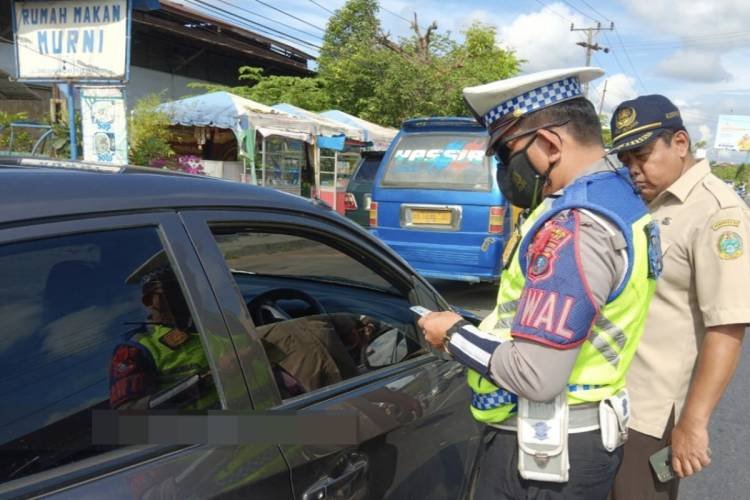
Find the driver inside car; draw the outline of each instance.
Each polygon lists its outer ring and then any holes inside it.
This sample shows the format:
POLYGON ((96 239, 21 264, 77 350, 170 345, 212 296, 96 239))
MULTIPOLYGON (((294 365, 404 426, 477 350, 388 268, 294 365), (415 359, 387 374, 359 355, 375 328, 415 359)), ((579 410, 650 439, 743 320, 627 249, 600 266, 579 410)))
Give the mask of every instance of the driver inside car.
POLYGON ((378 330, 380 322, 372 318, 345 313, 313 315, 259 326, 255 329, 259 333, 269 360, 277 369, 275 375, 285 397, 289 397, 333 384, 360 374, 358 366, 362 364, 364 350, 378 330))

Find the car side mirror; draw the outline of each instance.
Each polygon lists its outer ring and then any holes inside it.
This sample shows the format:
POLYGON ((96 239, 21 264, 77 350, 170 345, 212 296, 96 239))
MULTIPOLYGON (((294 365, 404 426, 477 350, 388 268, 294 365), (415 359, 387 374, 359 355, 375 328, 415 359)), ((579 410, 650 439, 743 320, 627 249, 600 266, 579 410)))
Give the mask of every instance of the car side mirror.
POLYGON ((394 364, 404 360, 408 354, 408 346, 406 336, 399 329, 393 328, 376 337, 366 346, 364 359, 367 368, 372 369, 380 368, 394 364))

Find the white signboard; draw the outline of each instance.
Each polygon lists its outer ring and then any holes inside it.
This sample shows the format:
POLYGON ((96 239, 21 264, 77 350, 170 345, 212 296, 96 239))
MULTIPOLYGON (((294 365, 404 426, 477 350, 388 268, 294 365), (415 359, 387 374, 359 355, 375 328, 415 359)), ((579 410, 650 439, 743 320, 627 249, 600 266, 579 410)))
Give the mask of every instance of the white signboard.
POLYGON ((19 80, 126 80, 128 75, 130 5, 128 0, 81 0, 25 1, 17 0, 14 4, 14 26, 17 54, 17 68, 19 80))
POLYGON ((80 87, 83 146, 83 161, 120 165, 127 164, 127 125, 124 89, 117 87, 80 87))
POLYGON ((715 149, 720 149, 736 151, 750 151, 750 116, 734 115, 720 115, 717 126, 715 145, 715 149))

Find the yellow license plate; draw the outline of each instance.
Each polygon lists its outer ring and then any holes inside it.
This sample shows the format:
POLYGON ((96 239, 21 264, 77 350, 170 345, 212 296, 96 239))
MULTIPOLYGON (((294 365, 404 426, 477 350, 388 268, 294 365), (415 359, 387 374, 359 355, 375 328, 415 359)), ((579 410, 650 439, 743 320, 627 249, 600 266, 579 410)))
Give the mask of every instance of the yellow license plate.
POLYGON ((416 209, 411 211, 412 219, 412 223, 416 225, 450 225, 452 222, 452 212, 449 210, 426 210, 416 209))

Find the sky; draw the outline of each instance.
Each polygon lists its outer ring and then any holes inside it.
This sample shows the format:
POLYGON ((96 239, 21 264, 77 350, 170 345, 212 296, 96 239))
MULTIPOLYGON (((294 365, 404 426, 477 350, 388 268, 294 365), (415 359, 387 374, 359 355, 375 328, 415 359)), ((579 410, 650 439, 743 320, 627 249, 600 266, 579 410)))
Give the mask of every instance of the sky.
MULTIPOLYGON (((525 62, 521 69, 525 73, 541 70, 586 65, 585 49, 575 44, 586 39, 585 31, 571 31, 571 23, 575 28, 608 27, 614 22, 614 30, 599 31, 594 42, 610 50, 594 52, 591 64, 605 69, 606 75, 591 84, 589 98, 608 115, 620 102, 640 95, 658 93, 668 96, 680 109, 693 141, 705 140, 712 147, 719 114, 750 115, 750 0, 738 0, 610 0, 606 2, 593 0, 381 0, 379 16, 384 31, 394 39, 410 34, 410 21, 417 14, 419 24, 424 27, 436 20, 439 32, 450 32, 460 40, 462 31, 476 21, 497 27, 497 45, 514 50, 525 62), (606 80, 606 92, 601 99, 606 80)), ((183 4, 209 12, 212 5, 264 25, 307 42, 282 40, 313 55, 317 55, 327 21, 332 12, 344 4, 344 0, 202 0, 178 0, 183 4)), ((707 157, 719 161, 744 161, 746 154, 716 151, 710 146, 707 157)), ((282 39, 277 33, 268 32, 273 38, 282 39)), ((214 9, 213 13, 225 16, 214 9)))

